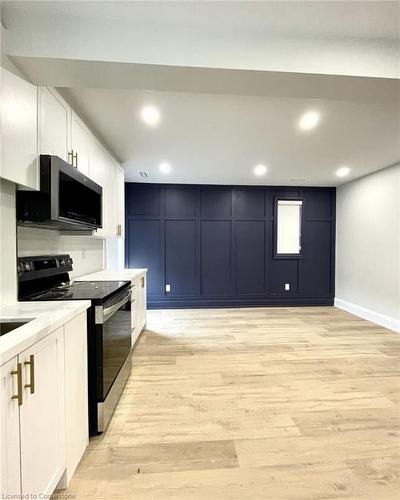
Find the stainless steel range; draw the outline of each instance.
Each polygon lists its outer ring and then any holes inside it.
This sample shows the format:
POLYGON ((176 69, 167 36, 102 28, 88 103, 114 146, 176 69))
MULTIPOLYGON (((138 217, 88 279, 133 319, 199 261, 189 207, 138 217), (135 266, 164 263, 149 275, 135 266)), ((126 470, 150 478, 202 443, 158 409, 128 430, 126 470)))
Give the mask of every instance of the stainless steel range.
POLYGON ((131 371, 131 319, 130 306, 132 290, 130 281, 104 281, 88 282, 70 281, 69 273, 72 269, 73 261, 69 255, 54 255, 48 256, 20 257, 18 263, 19 301, 90 300, 92 305, 88 312, 88 368, 89 431, 92 435, 105 431, 131 371))

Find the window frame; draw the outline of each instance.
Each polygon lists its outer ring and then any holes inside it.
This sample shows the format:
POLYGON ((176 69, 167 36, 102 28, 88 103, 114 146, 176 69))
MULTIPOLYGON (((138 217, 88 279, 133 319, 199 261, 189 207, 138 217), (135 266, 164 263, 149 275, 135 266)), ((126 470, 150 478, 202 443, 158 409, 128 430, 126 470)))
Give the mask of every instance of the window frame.
POLYGON ((304 212, 305 214, 304 206, 305 202, 304 197, 294 196, 275 196, 274 199, 273 222, 273 259, 300 260, 304 259, 303 237, 304 231, 304 212), (278 201, 294 201, 301 202, 300 209, 300 253, 278 253, 277 249, 278 241, 278 201))

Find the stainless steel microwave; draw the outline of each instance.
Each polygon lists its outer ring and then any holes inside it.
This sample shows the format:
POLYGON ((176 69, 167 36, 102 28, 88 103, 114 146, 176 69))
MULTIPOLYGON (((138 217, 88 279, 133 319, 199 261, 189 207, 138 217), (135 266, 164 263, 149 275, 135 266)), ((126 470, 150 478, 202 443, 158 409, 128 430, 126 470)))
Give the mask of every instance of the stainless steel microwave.
POLYGON ((40 155, 40 191, 17 191, 17 220, 18 224, 27 226, 74 231, 79 230, 95 230, 102 227, 102 187, 57 156, 40 155))

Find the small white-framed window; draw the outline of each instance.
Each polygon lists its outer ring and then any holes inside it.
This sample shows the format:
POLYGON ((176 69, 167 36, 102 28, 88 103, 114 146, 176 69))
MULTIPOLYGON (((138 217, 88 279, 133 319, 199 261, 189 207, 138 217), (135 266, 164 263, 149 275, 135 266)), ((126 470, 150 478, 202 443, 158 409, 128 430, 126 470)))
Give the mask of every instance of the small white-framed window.
POLYGON ((276 211, 276 255, 297 255, 301 254, 301 236, 302 206, 303 204, 302 200, 287 200, 282 199, 277 200, 276 211))

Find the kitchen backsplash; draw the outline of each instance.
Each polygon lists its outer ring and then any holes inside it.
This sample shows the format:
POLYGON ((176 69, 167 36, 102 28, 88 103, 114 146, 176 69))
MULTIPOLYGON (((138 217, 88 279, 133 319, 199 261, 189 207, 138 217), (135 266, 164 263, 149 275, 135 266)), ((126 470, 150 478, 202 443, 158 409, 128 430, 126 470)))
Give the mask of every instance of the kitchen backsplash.
POLYGON ((74 271, 70 273, 72 278, 100 270, 104 268, 104 241, 103 239, 86 236, 72 236, 61 234, 56 231, 31 228, 22 227, 18 227, 17 236, 17 244, 18 256, 24 256, 54 254, 70 254, 74 262, 74 271))

